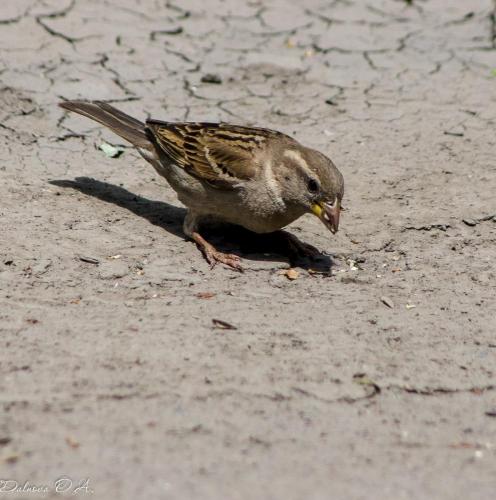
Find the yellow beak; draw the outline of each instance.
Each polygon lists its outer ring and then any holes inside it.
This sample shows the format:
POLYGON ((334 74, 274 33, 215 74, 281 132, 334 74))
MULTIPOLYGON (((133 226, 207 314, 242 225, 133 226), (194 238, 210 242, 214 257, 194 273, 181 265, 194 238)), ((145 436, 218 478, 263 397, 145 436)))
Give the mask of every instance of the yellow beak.
POLYGON ((312 207, 312 211, 324 224, 334 235, 338 231, 339 225, 340 212, 341 208, 340 206, 340 202, 337 197, 333 204, 322 202, 314 203, 312 207))

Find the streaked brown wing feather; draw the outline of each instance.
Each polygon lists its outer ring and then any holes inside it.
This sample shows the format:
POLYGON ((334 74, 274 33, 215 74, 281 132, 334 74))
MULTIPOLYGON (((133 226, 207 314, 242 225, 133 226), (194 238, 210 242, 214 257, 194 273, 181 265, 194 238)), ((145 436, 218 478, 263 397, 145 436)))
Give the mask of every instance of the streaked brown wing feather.
POLYGON ((234 187, 241 180, 249 180, 255 176, 259 166, 258 159, 265 146, 266 140, 280 133, 264 129, 259 129, 222 124, 208 123, 172 123, 149 120, 146 127, 151 131, 158 145, 162 150, 174 163, 183 168, 192 175, 218 187, 234 187))

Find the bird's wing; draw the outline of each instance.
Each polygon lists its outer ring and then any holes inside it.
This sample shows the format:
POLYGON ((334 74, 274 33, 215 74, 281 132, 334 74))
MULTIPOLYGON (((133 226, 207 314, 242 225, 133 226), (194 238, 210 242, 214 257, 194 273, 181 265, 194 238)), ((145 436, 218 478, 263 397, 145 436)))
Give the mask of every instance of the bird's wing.
POLYGON ((183 168, 191 175, 216 187, 235 188, 241 181, 254 179, 261 164, 260 156, 265 150, 270 139, 281 134, 270 130, 237 126, 220 123, 172 123, 153 120, 148 120, 146 125, 161 152, 178 166, 183 168))

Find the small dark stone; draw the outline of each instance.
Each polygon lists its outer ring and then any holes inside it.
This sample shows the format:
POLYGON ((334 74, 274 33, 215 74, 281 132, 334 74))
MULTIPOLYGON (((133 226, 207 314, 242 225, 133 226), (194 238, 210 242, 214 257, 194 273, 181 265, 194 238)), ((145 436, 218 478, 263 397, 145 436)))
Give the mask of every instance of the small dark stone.
POLYGON ((209 73, 202 76, 201 81, 201 82, 206 83, 217 84, 221 84, 222 80, 220 76, 216 74, 209 73))
POLYGON ((492 417, 496 417, 496 408, 493 408, 485 412, 485 415, 488 416, 492 417))
POLYGON ((476 226, 478 222, 473 219, 463 219, 463 221, 466 225, 471 226, 476 226))
POLYGON ((86 256, 79 256, 79 260, 83 261, 84 262, 92 264, 97 265, 99 264, 99 260, 95 258, 86 256))

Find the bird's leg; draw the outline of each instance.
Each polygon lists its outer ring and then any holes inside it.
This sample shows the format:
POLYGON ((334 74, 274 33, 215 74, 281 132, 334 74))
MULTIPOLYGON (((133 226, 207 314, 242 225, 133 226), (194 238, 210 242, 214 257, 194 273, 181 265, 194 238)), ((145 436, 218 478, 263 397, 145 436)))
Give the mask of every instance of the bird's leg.
POLYGON ((224 264, 234 269, 242 272, 243 268, 240 264, 240 258, 236 255, 219 252, 215 247, 204 239, 198 232, 198 216, 191 211, 188 211, 183 224, 184 233, 194 241, 202 252, 205 258, 212 268, 219 262, 224 264))
POLYGON ((303 242, 294 235, 288 232, 281 230, 276 233, 287 246, 290 252, 291 256, 296 258, 300 257, 314 259, 321 255, 320 251, 312 245, 303 242))

